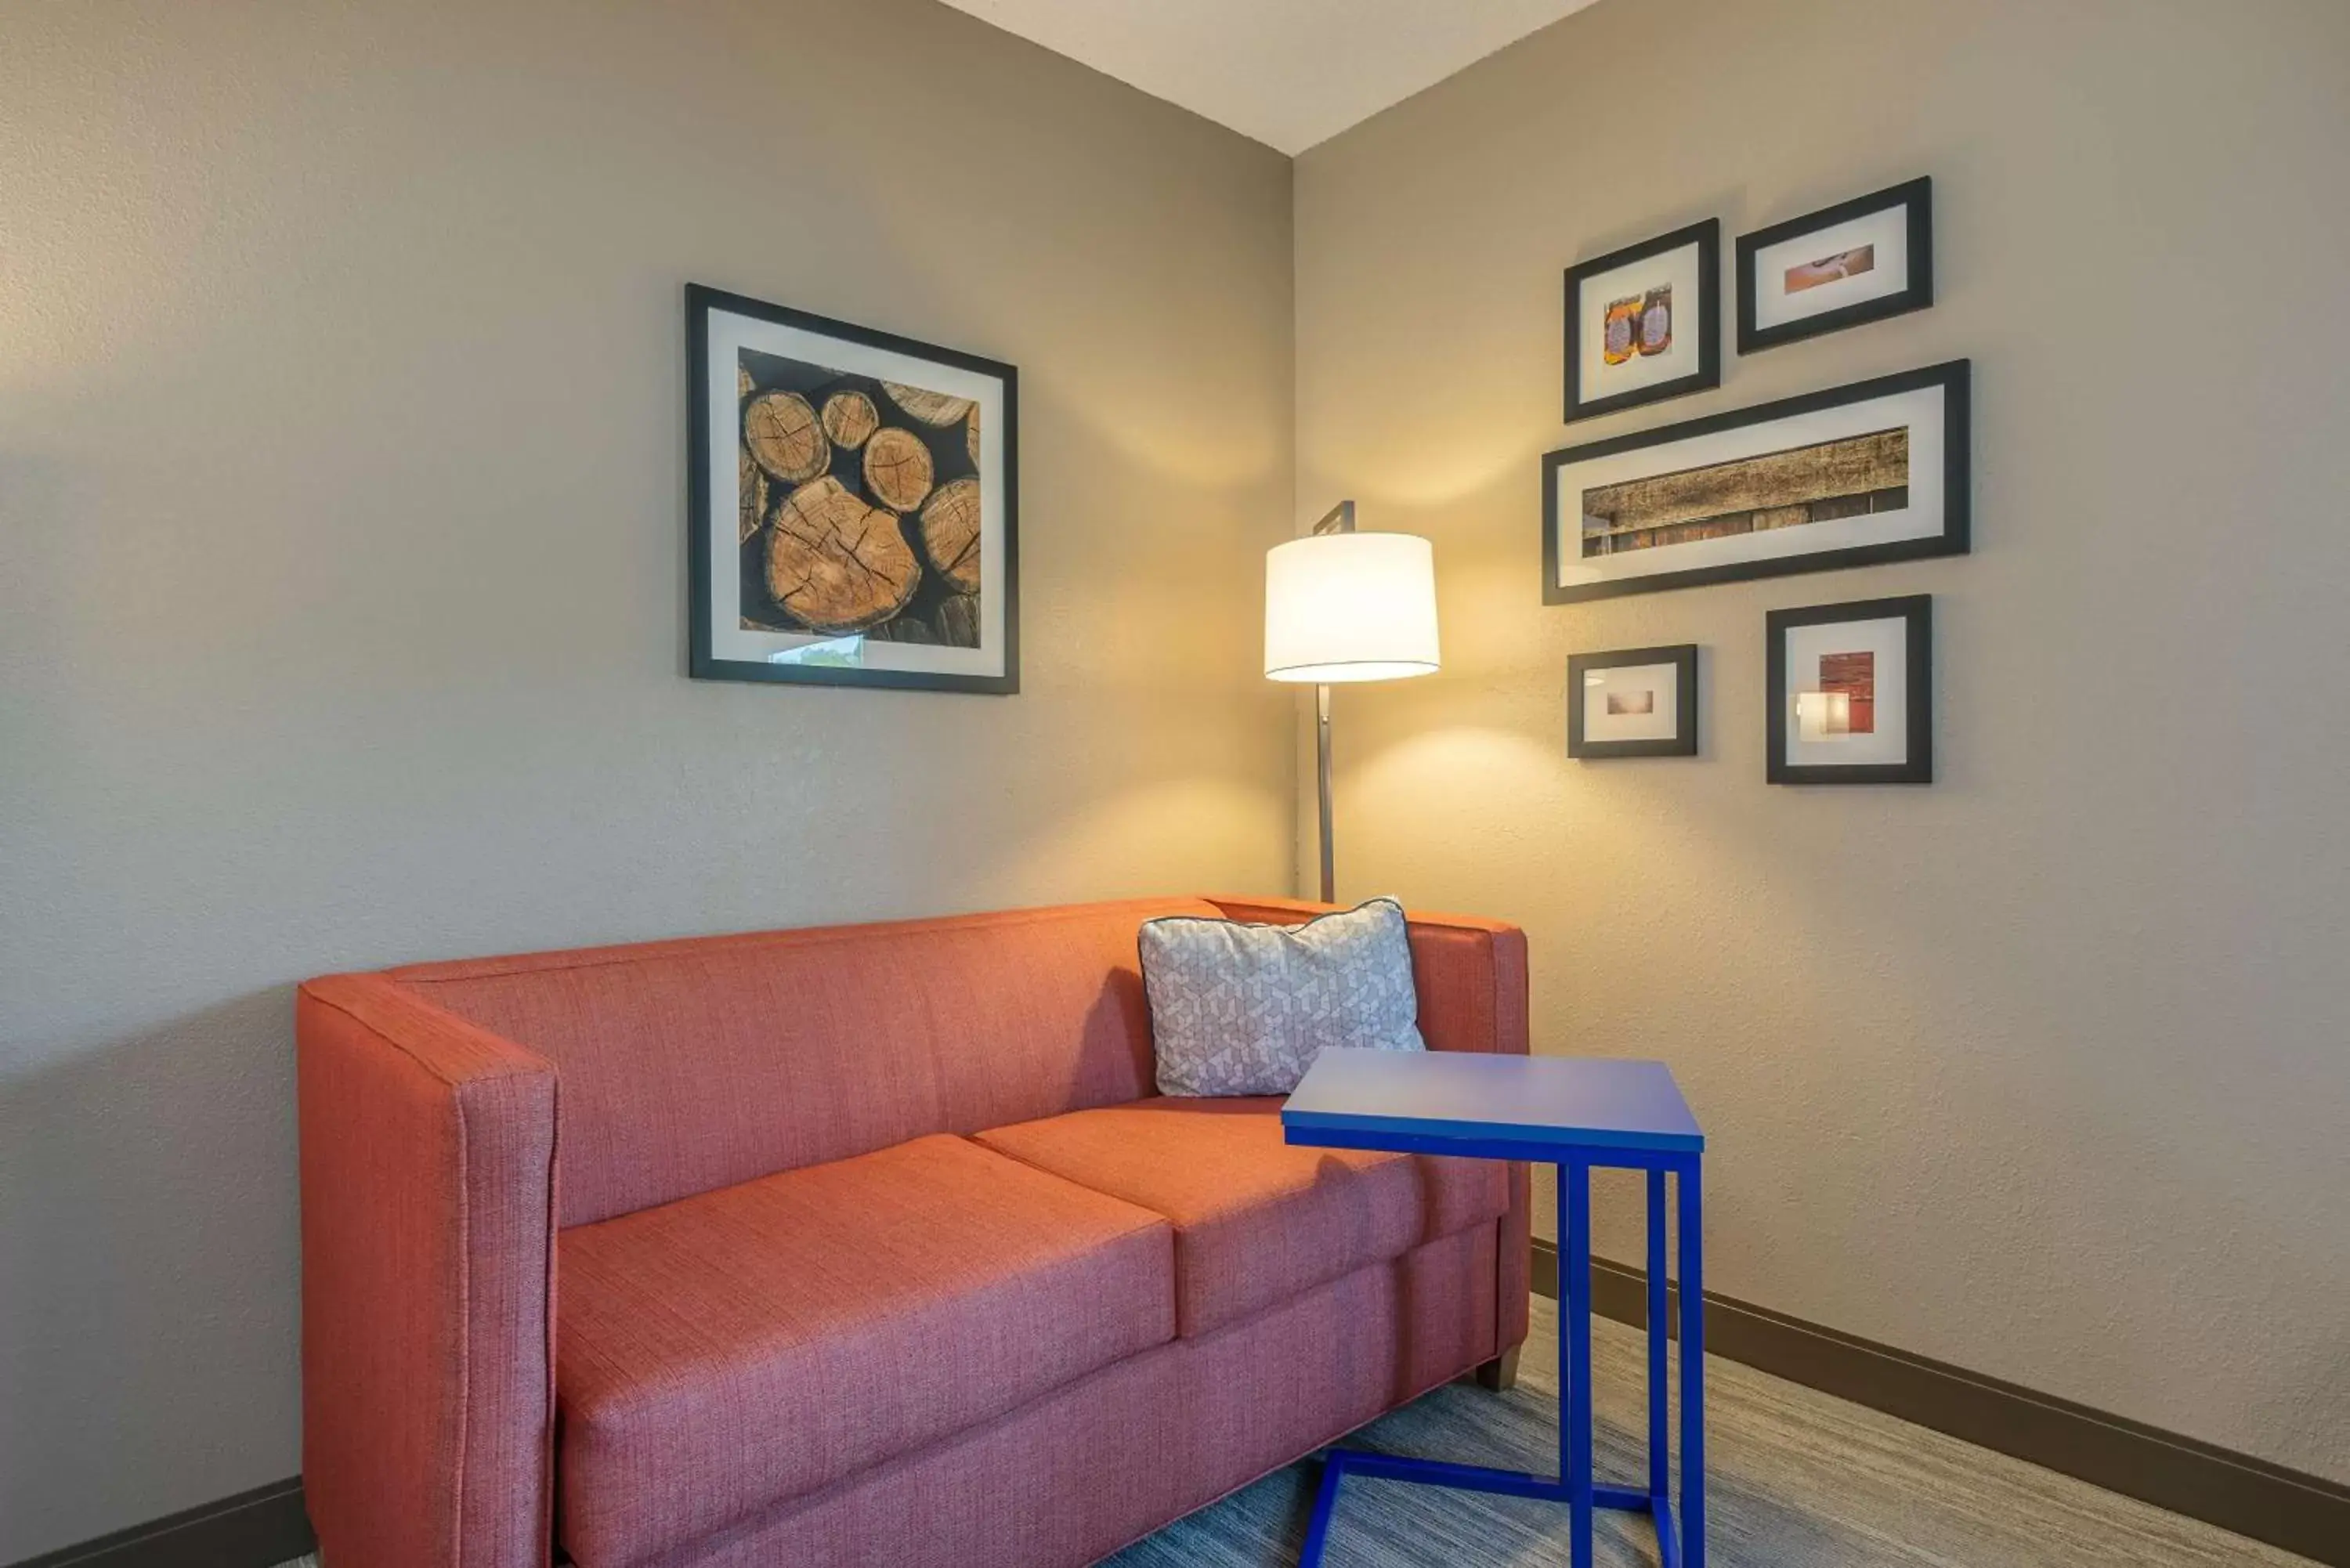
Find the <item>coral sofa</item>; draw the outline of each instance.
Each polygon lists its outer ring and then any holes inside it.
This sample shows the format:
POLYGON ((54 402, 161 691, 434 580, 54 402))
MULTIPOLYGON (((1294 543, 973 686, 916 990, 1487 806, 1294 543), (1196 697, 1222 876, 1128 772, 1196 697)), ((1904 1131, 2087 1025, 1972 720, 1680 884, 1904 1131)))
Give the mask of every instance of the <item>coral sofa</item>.
MULTIPOLYGON (((1525 1174, 1496 1165, 1286 1147, 1273 1101, 1157 1098, 1136 936, 1141 920, 1171 913, 1297 921, 1320 907, 1267 900, 1160 899, 442 963, 312 981, 298 996, 306 1490, 328 1568, 535 1568, 565 1552, 584 1568, 887 1564, 893 1568, 1077 1568, 1466 1370, 1503 1366, 1526 1330, 1525 1174)), ((1414 915, 1409 930, 1424 1033, 1432 1049, 1526 1050, 1524 943, 1509 926, 1414 915)))

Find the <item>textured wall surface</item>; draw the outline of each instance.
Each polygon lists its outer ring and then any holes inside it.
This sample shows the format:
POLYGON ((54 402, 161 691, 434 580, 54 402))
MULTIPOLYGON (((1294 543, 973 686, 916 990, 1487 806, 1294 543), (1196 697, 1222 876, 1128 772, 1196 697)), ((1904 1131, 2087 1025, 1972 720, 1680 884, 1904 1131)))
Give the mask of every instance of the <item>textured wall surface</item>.
POLYGON ((307 973, 439 955, 1168 890, 1286 888, 1293 832, 1286 710, 1255 672, 1259 552, 1290 529, 1291 166, 1276 154, 952 12, 914 0, 699 0, 685 4, 153 4, 11 5, 0 27, 0 1563, 287 1476, 297 1467, 290 984, 307 973), (754 687, 683 679, 683 284, 690 278, 1014 361, 1021 369, 1024 695, 1008 699, 754 687))
MULTIPOLYGON (((2350 248, 2350 11, 2334 0, 1838 3, 1835 0, 1607 0, 1303 156, 1297 176, 1300 514, 1351 493, 1364 520, 1435 539, 1447 665, 1440 676, 1339 697, 1341 887, 1523 920, 1532 939, 1536 1049, 1663 1056, 1679 1072, 1713 1137, 1710 1284, 1735 1296, 2331 1476, 2350 1480, 2350 829, 2345 828, 2350 339, 2342 270, 2350 248), (1977 554, 1963 558, 1545 608, 1539 600, 1539 454, 1547 449, 1962 356, 1977 363, 1977 554), (1567 263, 1713 214, 1730 235, 1925 172, 1935 177, 1941 301, 1931 311, 1736 359, 1720 390, 1562 429, 1560 271, 1567 263), (1930 788, 1772 788, 1762 782, 1764 610, 1916 590, 1937 595, 1939 782, 1930 788), (1565 660, 1572 650, 1701 644, 1700 758, 1577 764, 1564 756, 1565 660)), ((1608 1193, 1602 1251, 1637 1259, 1633 1193, 1608 1193)))
MULTIPOLYGON (((1255 667, 1258 554, 1292 519, 1292 171, 1276 155, 919 0, 13 6, 0 57, 0 1552, 2 1562, 281 1477, 296 1464, 288 988, 311 971, 498 949, 1289 879, 1294 757, 1255 667), (688 277, 1014 360, 1023 368, 1024 695, 1011 700, 758 689, 682 680, 682 306, 688 277)), ((1540 1046, 1664 1055, 1714 1132, 1713 1282, 1734 1295, 2350 1480, 2350 1180, 2345 707, 2350 213, 2350 13, 2334 2, 1609 0, 1308 154, 1295 172, 1296 513, 1339 495, 1438 541, 1447 671, 1340 696, 1341 887, 1522 919, 1532 930, 1540 1046), (1924 171, 1937 178, 1943 301, 1931 312, 1728 363, 1723 389, 1575 428, 1577 441, 1967 354, 1978 363, 1978 554, 1965 559, 1544 609, 1538 600, 1537 454, 1557 444, 1560 267, 1708 213, 1733 233, 1924 171), (1916 589, 1938 595, 1940 783, 1927 790, 1784 790, 1761 783, 1763 610, 1916 589), (1682 639, 1705 646, 1700 759, 1575 766, 1562 754, 1566 653, 1682 639)), ((1630 1195, 1610 1189, 1604 1251, 1630 1257, 1630 1195)))

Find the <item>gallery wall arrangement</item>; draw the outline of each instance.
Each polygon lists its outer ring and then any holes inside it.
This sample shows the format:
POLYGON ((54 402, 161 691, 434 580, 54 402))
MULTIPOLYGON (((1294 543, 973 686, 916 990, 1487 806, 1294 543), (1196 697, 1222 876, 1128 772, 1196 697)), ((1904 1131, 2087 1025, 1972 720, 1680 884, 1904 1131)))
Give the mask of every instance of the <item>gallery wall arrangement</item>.
MULTIPOLYGON (((1559 449, 1543 458, 1543 598, 1555 605, 1967 553, 1970 548, 1970 361, 1960 359, 1559 449)), ((1773 784, 1931 783, 1931 600, 1919 597, 1775 609, 1767 616, 1766 780, 1773 784)), ((1573 422, 1719 386, 1719 221, 1710 219, 1570 266, 1565 273, 1565 421, 1573 422)), ((1736 242, 1737 340, 1741 356, 1926 308, 1933 303, 1931 179, 1923 177, 1740 235, 1736 242)), ((1698 649, 1685 646, 1573 654, 1568 666, 1568 754, 1581 760, 1697 755, 1698 649)))
POLYGON ((694 677, 1009 694, 1018 691, 1016 563, 1016 370, 1007 364, 694 285, 688 287, 691 447, 689 513, 691 672, 694 677))

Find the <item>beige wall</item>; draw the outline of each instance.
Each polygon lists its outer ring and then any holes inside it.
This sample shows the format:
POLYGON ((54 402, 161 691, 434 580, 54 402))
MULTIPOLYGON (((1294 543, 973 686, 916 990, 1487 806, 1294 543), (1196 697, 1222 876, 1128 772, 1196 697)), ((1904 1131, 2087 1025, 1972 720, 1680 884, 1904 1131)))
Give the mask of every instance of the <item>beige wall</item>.
MULTIPOLYGON (((1340 696, 1341 886, 1522 919, 1532 940, 1538 1049, 1661 1055, 1680 1074, 1713 1138, 1710 1282, 1730 1294, 2336 1478, 2350 1480, 2350 860, 2345 678, 2350 671, 2350 10, 2336 0, 1607 0, 1304 156, 1297 168, 1299 513, 1355 494, 1366 525, 1421 530, 1436 540, 1447 666, 1439 678, 1340 696), (1544 608, 1539 600, 1539 454, 1548 448, 1962 356, 1977 363, 1977 552, 1968 558, 1544 608), (1731 234, 1923 172, 1936 179, 1940 300, 1932 311, 1727 363, 1722 389, 1566 430, 1558 423, 1562 266, 1709 214, 1731 234), (1790 789, 1762 782, 1764 610, 1913 590, 1937 595, 1939 782, 1929 789, 1790 789), (1577 765, 1564 757, 1564 665, 1570 651, 1685 641, 1703 647, 1700 758, 1577 765)), ((1602 1251, 1636 1259, 1631 1193, 1607 1195, 1602 1251)))
MULTIPOLYGON (((1386 889, 1527 922, 1543 1048, 1655 1053, 1680 1068, 1715 1136, 1713 1277, 1730 1293, 2349 1480, 2350 1276, 2344 703, 2350 326, 2342 306, 2350 16, 2332 2, 1610 0, 1306 156, 1295 178, 1279 157, 921 0, 180 5, 13 6, 0 70, 0 1562, 291 1474, 296 1456, 288 987, 304 973, 445 953, 1290 878, 1294 759, 1254 666, 1257 551, 1291 526, 1294 319, 1299 514, 1341 493, 1439 542, 1449 667, 1435 680, 1341 696, 1342 890, 1386 889), (1921 171, 1937 176, 1944 300, 1933 312, 1730 364, 1723 390, 1578 429, 1624 431, 1964 354, 1979 364, 1978 554, 1957 561, 1544 610, 1537 597, 1537 454, 1568 439, 1556 421, 1560 266, 1707 213, 1734 232, 1921 171), (681 284, 690 277, 1011 359, 1023 368, 1024 695, 1011 700, 757 689, 681 679, 681 284), (1939 595, 1941 783, 1928 791, 1786 791, 1761 784, 1761 625, 1765 607, 1915 589, 1939 595), (1702 758, 1570 766, 1561 735, 1567 652, 1679 639, 1705 645, 1702 758)), ((1627 1195, 1612 1191, 1605 1251, 1630 1257, 1627 1195)))
POLYGON ((1278 155, 962 16, 918 0, 338 5, 152 3, 8 6, 0 26, 0 1563, 289 1475, 297 1468, 290 983, 307 973, 434 955, 1216 886, 1286 888, 1293 832, 1284 711, 1255 674, 1256 560, 1290 526, 1290 164, 1278 155), (1009 700, 701 684, 682 678, 683 306, 689 278, 1005 358, 1022 369, 1024 694, 1009 700))

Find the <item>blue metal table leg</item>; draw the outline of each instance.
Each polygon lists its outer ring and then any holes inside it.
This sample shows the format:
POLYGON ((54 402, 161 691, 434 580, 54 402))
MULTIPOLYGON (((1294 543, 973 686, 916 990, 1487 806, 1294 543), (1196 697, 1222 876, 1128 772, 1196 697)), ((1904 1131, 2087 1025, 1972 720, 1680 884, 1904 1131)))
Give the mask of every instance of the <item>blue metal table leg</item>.
POLYGON ((1691 1157, 1676 1176, 1679 1203, 1679 1325, 1681 1354, 1681 1452, 1680 1541, 1684 1568, 1705 1568, 1705 1503, 1702 1231, 1700 1159, 1691 1157))
MULTIPOLYGON (((1331 1461, 1341 1465, 1347 1478, 1384 1479, 1558 1502, 1566 1501, 1566 1490, 1557 1477, 1347 1449, 1335 1453, 1331 1461)), ((1647 1512, 1650 1501, 1645 1492, 1630 1489, 1594 1486, 1594 1507, 1647 1512)))
POLYGON ((1653 1498, 1669 1501, 1671 1494, 1668 1366, 1669 1323, 1667 1235, 1667 1176, 1661 1168, 1647 1172, 1647 1337, 1648 1411, 1648 1490, 1653 1498))
POLYGON ((1562 1416, 1566 1426, 1562 1458, 1570 1509, 1570 1568, 1592 1568, 1594 1558, 1594 1486, 1589 1173, 1588 1165, 1578 1162, 1559 1166, 1561 1224, 1565 1234, 1563 1333, 1563 1361, 1568 1381, 1562 1416))
POLYGON ((1338 1452, 1326 1454, 1306 1538, 1300 1558, 1300 1568, 1320 1568, 1342 1479, 1343 1466, 1338 1452))
POLYGON ((1357 1450, 1332 1450, 1326 1458, 1300 1561, 1302 1568, 1321 1568, 1344 1479, 1347 1474, 1566 1502, 1569 1508, 1570 1568, 1595 1568, 1596 1508, 1648 1512, 1654 1518, 1662 1568, 1704 1568, 1702 1295, 1700 1195, 1696 1158, 1671 1163, 1679 1201, 1682 1407, 1679 1504, 1673 1505, 1669 1430, 1667 1169, 1648 1170, 1648 1293, 1649 1437, 1646 1489, 1596 1485, 1595 1474, 1590 1189, 1590 1161, 1556 1164, 1561 1240, 1560 1399, 1560 1472, 1557 1478, 1357 1450))

